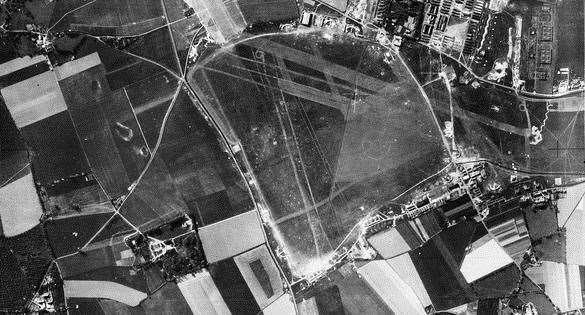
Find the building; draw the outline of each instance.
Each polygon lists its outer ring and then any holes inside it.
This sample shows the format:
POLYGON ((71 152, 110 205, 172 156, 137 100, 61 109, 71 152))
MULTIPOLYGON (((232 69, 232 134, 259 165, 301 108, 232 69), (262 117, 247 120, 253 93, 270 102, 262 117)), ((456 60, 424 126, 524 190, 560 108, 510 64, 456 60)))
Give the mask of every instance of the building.
POLYGON ((381 26, 390 34, 397 36, 415 38, 420 25, 424 10, 424 4, 422 0, 418 1, 407 1, 401 0, 397 1, 393 0, 379 0, 377 3, 377 7, 375 16, 373 19, 377 25, 381 26))
POLYGON ((420 42, 433 46, 440 50, 451 53, 461 53, 472 54, 476 45, 476 37, 481 26, 482 17, 487 4, 485 0, 426 0, 423 19, 420 32, 420 42))

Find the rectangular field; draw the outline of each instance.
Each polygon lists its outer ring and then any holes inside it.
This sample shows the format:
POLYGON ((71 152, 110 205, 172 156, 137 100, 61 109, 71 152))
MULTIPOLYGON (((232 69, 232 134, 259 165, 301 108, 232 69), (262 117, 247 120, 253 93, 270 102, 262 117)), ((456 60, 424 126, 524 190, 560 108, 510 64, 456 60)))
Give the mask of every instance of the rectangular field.
POLYGON ((90 173, 90 166, 85 156, 68 111, 65 111, 23 128, 21 132, 31 150, 35 153, 32 160, 34 168, 35 180, 47 185, 58 179, 66 178, 77 174, 86 173, 90 173))
POLYGON ((165 24, 164 13, 162 7, 162 1, 116 0, 104 2, 102 1, 78 1, 66 1, 58 3, 53 10, 53 15, 52 19, 56 22, 63 17, 55 27, 55 31, 63 31, 70 29, 92 33, 102 27, 109 27, 112 31, 96 35, 122 35, 127 36, 135 34, 139 34, 165 24), (128 26, 133 26, 127 30, 123 28, 128 26))
POLYGON ((585 55, 585 37, 584 2, 580 0, 564 0, 558 2, 557 6, 558 22, 558 46, 557 69, 567 67, 571 69, 572 76, 583 77, 584 73, 585 55))

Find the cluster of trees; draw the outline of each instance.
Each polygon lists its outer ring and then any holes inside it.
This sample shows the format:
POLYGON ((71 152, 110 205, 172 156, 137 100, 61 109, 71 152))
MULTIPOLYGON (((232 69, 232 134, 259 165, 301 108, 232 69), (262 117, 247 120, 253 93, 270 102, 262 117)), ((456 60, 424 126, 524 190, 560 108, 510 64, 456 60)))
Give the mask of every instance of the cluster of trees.
POLYGON ((42 49, 35 43, 39 35, 30 31, 30 25, 35 26, 34 18, 31 12, 27 9, 25 0, 8 0, 0 5, 0 57, 0 62, 4 62, 16 57, 23 56, 34 56, 42 53, 42 49))
POLYGON ((165 277, 170 280, 192 273, 196 272, 207 266, 207 262, 201 248, 201 243, 195 232, 174 240, 176 251, 167 252, 161 259, 160 264, 165 272, 165 277))

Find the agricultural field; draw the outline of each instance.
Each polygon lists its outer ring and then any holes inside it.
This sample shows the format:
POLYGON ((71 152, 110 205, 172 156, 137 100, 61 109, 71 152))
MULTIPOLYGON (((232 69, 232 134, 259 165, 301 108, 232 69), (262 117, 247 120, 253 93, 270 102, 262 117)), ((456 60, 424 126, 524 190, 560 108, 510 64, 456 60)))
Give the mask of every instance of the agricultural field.
POLYGON ((56 257, 60 257, 65 255, 74 253, 81 249, 98 231, 110 218, 113 215, 110 213, 98 213, 100 214, 74 216, 52 220, 45 223, 44 227, 46 231, 49 243, 56 257))
POLYGON ((151 295, 139 305, 134 307, 116 301, 105 299, 73 298, 68 299, 68 305, 77 305, 80 307, 69 311, 70 314, 143 314, 151 315, 164 314, 187 314, 191 311, 188 304, 183 297, 177 286, 174 282, 168 282, 157 291, 151 295))
POLYGON ((557 69, 568 67, 572 70, 572 75, 582 78, 584 77, 585 53, 585 18, 584 14, 585 10, 583 1, 573 0, 558 1, 557 9, 558 11, 558 46, 557 69))
POLYGON ((44 185, 50 184, 56 180, 69 177, 81 173, 89 173, 90 167, 84 155, 79 141, 75 132, 74 124, 66 111, 65 111, 27 126, 21 129, 21 134, 26 140, 29 147, 34 153, 32 156, 32 163, 34 167, 35 180, 44 185), (59 137, 54 137, 55 134, 59 134, 59 137))
POLYGON ((160 73, 152 76, 147 79, 138 81, 123 88, 126 94, 139 123, 149 148, 154 148, 158 139, 164 117, 178 90, 179 84, 177 79, 165 72, 160 73))
POLYGON ((56 31, 72 30, 76 32, 92 34, 100 36, 105 35, 121 35, 128 36, 140 34, 150 29, 162 26, 166 23, 162 5, 163 1, 154 1, 145 3, 141 1, 132 0, 98 1, 77 1, 62 1, 54 6, 51 19, 52 25, 56 31))

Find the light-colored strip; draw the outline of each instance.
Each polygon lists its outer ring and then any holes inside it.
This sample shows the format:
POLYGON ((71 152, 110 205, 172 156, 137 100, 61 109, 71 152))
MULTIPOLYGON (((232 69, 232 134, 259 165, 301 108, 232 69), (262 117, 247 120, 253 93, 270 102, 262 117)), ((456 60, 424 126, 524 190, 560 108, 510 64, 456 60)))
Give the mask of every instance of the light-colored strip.
POLYGON ((415 314, 425 315, 426 313, 423 306, 412 289, 406 284, 390 266, 384 261, 377 260, 369 263, 359 268, 358 272, 368 284, 395 314, 408 314, 417 315, 415 314))
POLYGON ((134 307, 139 305, 139 303, 147 297, 146 293, 137 290, 115 282, 109 281, 77 280, 65 280, 63 283, 64 293, 66 298, 102 298, 114 300, 134 307))
POLYGON ((97 52, 91 54, 77 59, 66 63, 62 65, 55 68, 55 74, 58 81, 62 80, 69 77, 101 64, 101 60, 97 52))
POLYGON ((272 54, 279 56, 284 59, 294 62, 321 72, 330 74, 333 77, 339 78, 371 91, 382 91, 389 83, 357 71, 326 60, 309 53, 304 52, 291 47, 262 38, 256 38, 242 43, 248 45, 272 54))
POLYGON ((410 286, 421 302, 425 306, 431 305, 432 303, 428 294, 427 290, 425 288, 421 278, 418 273, 415 266, 410 257, 409 254, 404 254, 388 260, 386 261, 405 283, 410 286))
POLYGON ((0 65, 0 76, 3 76, 35 64, 43 61, 47 61, 47 59, 44 55, 41 55, 32 57, 27 56, 23 57, 14 59, 10 61, 4 63, 0 65))
POLYGON ((208 271, 205 270, 194 275, 189 275, 177 283, 178 286, 186 301, 194 315, 232 314, 231 313, 211 277, 208 271))
POLYGON ((582 290, 581 283, 581 277, 579 267, 578 265, 566 265, 566 274, 568 289, 567 296, 568 294, 568 310, 571 310, 583 308, 582 290))

